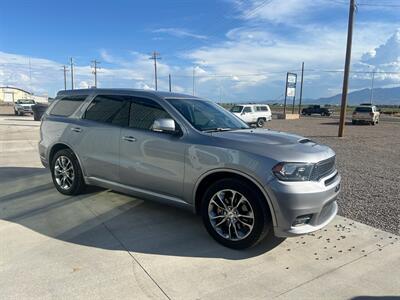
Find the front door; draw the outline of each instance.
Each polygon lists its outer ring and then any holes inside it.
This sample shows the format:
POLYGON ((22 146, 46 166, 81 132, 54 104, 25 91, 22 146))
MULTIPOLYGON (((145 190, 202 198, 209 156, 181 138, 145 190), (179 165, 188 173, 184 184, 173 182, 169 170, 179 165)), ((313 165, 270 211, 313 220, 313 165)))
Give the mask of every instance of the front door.
POLYGON ((146 98, 132 97, 131 101, 129 121, 129 127, 121 129, 120 150, 120 169, 121 183, 136 188, 180 198, 182 198, 183 190, 184 166, 184 155, 186 146, 181 136, 160 132, 151 131, 152 125, 155 120, 161 118, 171 118, 169 114, 155 101, 146 98))

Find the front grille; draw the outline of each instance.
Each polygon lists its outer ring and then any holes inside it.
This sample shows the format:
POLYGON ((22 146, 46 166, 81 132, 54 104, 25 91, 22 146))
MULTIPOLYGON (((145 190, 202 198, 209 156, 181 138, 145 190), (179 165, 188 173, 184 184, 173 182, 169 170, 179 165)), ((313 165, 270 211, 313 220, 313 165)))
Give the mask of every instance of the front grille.
POLYGON ((317 181, 326 176, 334 172, 336 168, 335 165, 335 156, 334 156, 326 160, 322 161, 321 161, 315 165, 311 175, 311 180, 316 181, 317 181))

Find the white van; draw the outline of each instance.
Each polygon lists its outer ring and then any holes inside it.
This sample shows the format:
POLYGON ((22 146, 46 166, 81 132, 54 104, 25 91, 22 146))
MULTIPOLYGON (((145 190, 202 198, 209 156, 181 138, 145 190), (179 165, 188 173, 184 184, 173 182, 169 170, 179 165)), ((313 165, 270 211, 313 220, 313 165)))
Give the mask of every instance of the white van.
POLYGON ((230 111, 241 119, 245 122, 249 124, 255 124, 259 127, 263 127, 264 123, 272 120, 272 114, 269 106, 265 104, 238 104, 233 106, 230 111))

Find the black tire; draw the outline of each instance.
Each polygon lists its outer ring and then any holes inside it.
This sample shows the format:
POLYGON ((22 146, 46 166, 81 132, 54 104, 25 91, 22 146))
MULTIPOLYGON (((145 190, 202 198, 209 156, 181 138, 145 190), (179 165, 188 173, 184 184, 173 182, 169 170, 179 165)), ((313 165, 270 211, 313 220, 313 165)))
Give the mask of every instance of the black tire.
POLYGON ((82 172, 78 160, 72 150, 68 149, 62 149, 57 152, 53 157, 50 165, 50 169, 54 185, 59 192, 65 195, 77 195, 83 192, 85 188, 85 184, 82 172), (68 188, 64 188, 60 186, 56 179, 55 172, 55 167, 57 159, 62 156, 67 157, 72 164, 74 175, 71 186, 68 188))
POLYGON ((18 113, 15 109, 14 111, 14 112, 17 117, 18 113))
POLYGON ((247 184, 240 180, 232 178, 225 179, 222 179, 212 184, 207 190, 203 196, 201 206, 201 213, 204 224, 209 234, 219 243, 227 247, 235 249, 245 249, 254 246, 266 237, 272 226, 271 218, 267 203, 262 194, 247 184), (252 227, 247 236, 242 239, 236 241, 222 236, 214 228, 211 222, 209 214, 209 204, 216 194, 218 192, 224 190, 233 190, 243 195, 251 205, 254 217, 252 227))
POLYGON ((352 120, 352 125, 356 125, 358 123, 354 120, 352 120))
POLYGON ((260 117, 257 121, 256 125, 258 126, 256 127, 262 128, 263 127, 265 123, 265 119, 261 118, 260 117))

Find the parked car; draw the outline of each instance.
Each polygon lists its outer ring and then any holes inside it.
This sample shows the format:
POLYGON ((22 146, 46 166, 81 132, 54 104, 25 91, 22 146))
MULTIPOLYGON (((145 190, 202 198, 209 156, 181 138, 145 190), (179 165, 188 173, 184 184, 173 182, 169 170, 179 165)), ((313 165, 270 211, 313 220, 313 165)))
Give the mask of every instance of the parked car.
POLYGON ((36 103, 36 104, 32 106, 32 108, 33 116, 35 121, 40 121, 42 116, 45 112, 47 109, 49 105, 45 103, 36 103))
POLYGON ((301 115, 307 115, 318 114, 322 116, 329 116, 334 112, 332 111, 334 110, 323 107, 322 107, 319 105, 312 105, 310 106, 302 109, 301 113, 303 114, 301 115))
POLYGON ((86 185, 97 185, 144 199, 157 201, 185 208, 201 215, 206 229, 215 240, 228 247, 242 249, 256 244, 270 233, 283 237, 305 234, 322 228, 332 220, 337 212, 336 198, 339 194, 341 178, 335 166, 335 152, 328 147, 297 135, 250 127, 244 122, 213 102, 182 94, 124 89, 86 89, 59 92, 56 99, 42 117, 39 151, 43 165, 49 168, 56 189, 64 195, 76 195, 82 192, 86 185))
POLYGON ((374 125, 379 123, 380 115, 380 113, 376 106, 372 105, 362 105, 357 107, 356 107, 352 115, 352 124, 366 123, 374 125))
POLYGON ((239 104, 232 107, 230 111, 238 117, 248 124, 255 124, 259 127, 263 127, 265 122, 272 120, 272 114, 269 106, 262 104, 255 105, 249 104, 239 104))
POLYGON ((18 99, 14 104, 14 111, 15 115, 17 115, 21 116, 25 114, 32 114, 32 106, 35 105, 35 101, 31 99, 18 99))

